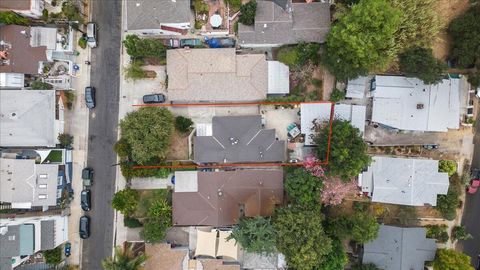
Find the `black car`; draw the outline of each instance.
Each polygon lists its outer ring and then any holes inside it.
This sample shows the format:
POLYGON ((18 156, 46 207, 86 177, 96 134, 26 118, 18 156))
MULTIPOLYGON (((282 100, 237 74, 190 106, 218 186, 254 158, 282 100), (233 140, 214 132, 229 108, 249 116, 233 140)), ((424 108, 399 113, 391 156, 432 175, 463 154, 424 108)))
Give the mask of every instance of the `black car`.
POLYGON ((87 167, 82 170, 82 173, 83 185, 87 187, 92 185, 93 173, 93 169, 87 167))
POLYGON ((86 211, 90 211, 91 207, 91 194, 90 190, 86 189, 81 191, 81 206, 82 210, 86 211))
POLYGON ((82 216, 80 219, 79 226, 79 230, 80 238, 85 239, 87 239, 90 235, 90 218, 87 216, 82 216))
POLYGON ((144 95, 143 97, 143 101, 145 104, 156 103, 163 103, 167 100, 166 99, 165 95, 161 94, 150 94, 148 95, 144 95))
POLYGON ((95 88, 93 87, 86 87, 85 90, 85 100, 87 108, 91 109, 95 107, 95 88))

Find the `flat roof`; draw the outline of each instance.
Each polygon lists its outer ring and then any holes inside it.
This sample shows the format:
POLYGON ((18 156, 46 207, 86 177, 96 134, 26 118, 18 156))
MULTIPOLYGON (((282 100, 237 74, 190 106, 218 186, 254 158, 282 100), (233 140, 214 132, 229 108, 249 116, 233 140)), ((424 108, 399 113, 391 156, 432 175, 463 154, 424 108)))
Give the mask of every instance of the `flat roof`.
POLYGON ((190 18, 192 13, 190 9, 190 0, 177 0, 173 1, 169 0, 126 0, 126 14, 127 30, 139 30, 160 29, 161 24, 189 23, 191 20, 190 18))

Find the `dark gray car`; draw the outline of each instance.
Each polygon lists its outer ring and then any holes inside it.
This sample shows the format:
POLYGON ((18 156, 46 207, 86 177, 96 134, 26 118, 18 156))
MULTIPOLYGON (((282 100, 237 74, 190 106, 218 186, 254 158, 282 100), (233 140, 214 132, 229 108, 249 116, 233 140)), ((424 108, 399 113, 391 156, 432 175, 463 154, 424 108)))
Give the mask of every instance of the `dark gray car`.
POLYGON ((95 88, 93 87, 86 87, 85 90, 85 100, 87 108, 91 109, 95 107, 95 88))
POLYGON ((82 210, 87 212, 91 210, 91 194, 90 190, 86 189, 81 191, 81 206, 82 210))
POLYGON ((167 100, 166 99, 165 95, 161 94, 150 94, 148 95, 144 95, 143 97, 143 101, 145 104, 158 103, 163 103, 167 100))
POLYGON ((79 230, 80 238, 85 239, 87 239, 90 235, 90 218, 87 216, 82 216, 80 219, 79 226, 79 230))

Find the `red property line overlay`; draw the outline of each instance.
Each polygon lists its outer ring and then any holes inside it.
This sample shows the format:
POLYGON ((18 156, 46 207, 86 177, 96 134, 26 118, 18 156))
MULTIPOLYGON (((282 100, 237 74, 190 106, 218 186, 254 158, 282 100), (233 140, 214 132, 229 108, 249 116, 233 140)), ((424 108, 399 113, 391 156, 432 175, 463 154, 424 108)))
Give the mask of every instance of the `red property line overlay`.
MULTIPOLYGON (((309 101, 305 102, 250 102, 228 103, 172 103, 150 104, 135 104, 131 106, 138 107, 207 107, 244 106, 273 105, 290 105, 311 104, 331 104, 331 109, 329 123, 329 135, 327 143, 327 148, 326 159, 327 160, 313 163, 316 165, 328 165, 329 159, 331 141, 332 131, 332 127, 334 116, 334 111, 335 103, 328 101, 309 101)), ((178 169, 190 169, 213 168, 238 167, 274 167, 303 166, 304 162, 299 162, 297 163, 229 163, 205 165, 138 165, 131 167, 134 169, 157 169, 161 168, 178 169)))

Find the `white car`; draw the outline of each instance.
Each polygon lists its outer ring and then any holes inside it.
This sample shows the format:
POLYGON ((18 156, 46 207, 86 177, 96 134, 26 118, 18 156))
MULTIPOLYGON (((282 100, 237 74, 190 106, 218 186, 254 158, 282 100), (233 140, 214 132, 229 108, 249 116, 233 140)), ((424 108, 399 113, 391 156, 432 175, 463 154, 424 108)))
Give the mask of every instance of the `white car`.
POLYGON ((88 47, 89 45, 92 49, 93 48, 97 47, 97 27, 95 23, 91 22, 90 21, 87 25, 87 32, 86 36, 88 47))

